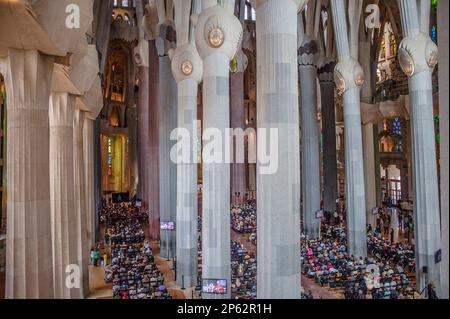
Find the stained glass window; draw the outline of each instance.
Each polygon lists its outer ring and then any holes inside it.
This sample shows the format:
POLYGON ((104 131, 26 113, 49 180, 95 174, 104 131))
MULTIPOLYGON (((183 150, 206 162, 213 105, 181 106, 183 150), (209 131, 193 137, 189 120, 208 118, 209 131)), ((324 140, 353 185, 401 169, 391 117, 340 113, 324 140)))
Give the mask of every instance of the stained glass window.
POLYGON ((431 37, 433 41, 433 42, 437 44, 437 27, 434 25, 433 24, 431 31, 431 37))
POLYGON ((393 122, 392 133, 395 135, 401 136, 402 134, 401 127, 401 123, 399 119, 398 118, 394 118, 393 122))

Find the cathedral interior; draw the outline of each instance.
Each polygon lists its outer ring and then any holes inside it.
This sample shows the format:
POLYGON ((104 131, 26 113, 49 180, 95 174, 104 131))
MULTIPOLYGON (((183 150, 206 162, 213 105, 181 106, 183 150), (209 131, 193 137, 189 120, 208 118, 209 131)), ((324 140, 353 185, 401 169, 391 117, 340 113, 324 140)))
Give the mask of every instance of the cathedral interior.
POLYGON ((448 1, 435 0, 0 0, 0 299, 449 299, 448 97, 448 1))

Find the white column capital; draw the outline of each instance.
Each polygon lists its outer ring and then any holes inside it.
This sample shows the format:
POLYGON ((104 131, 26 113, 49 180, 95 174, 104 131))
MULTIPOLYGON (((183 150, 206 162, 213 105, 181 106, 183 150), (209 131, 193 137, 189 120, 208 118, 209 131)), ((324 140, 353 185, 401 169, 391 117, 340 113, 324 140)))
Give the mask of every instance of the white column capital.
POLYGON ((336 85, 337 89, 342 93, 350 90, 357 87, 360 88, 363 84, 365 79, 363 70, 359 62, 347 56, 339 61, 335 68, 334 73, 334 78, 336 85))
POLYGON ((398 56, 400 65, 404 73, 409 77, 425 71, 432 71, 438 62, 438 46, 433 42, 429 36, 423 33, 413 36, 409 36, 403 39, 399 47, 399 54, 398 56))
MULTIPOLYGON (((302 11, 305 7, 308 1, 309 0, 289 0, 292 1, 296 5, 298 9, 297 13, 302 11)), ((256 9, 260 6, 268 2, 273 0, 250 0, 251 5, 256 9)), ((280 0, 276 0, 278 1, 280 0)))
POLYGON ((203 62, 198 53, 195 47, 190 43, 186 43, 186 44, 178 48, 173 51, 169 51, 169 55, 172 61, 172 72, 175 79, 177 83, 187 79, 193 79, 199 83, 202 79, 203 73, 203 62))
POLYGON ((243 29, 241 24, 237 17, 236 17, 222 6, 220 4, 206 9, 199 15, 196 27, 195 36, 197 48, 200 55, 203 59, 208 56, 215 53, 222 53, 232 60, 242 42, 243 29))
POLYGON ((140 39, 138 44, 134 49, 134 59, 137 67, 149 67, 149 50, 148 41, 144 39, 140 39))

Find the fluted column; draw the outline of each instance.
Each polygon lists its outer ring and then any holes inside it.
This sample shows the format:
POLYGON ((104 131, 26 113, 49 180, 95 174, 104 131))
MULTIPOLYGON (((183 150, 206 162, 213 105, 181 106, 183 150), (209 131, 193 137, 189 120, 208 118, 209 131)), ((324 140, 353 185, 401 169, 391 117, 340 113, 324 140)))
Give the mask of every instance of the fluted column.
POLYGON ((89 253, 90 249, 88 240, 87 217, 86 190, 85 192, 86 183, 85 178, 83 136, 83 129, 85 117, 85 112, 77 109, 74 111, 73 132, 73 155, 74 165, 73 163, 74 185, 75 213, 76 220, 75 221, 74 227, 76 231, 77 255, 77 263, 80 268, 81 283, 81 288, 83 292, 83 297, 87 297, 89 293, 89 273, 88 269, 89 261, 89 253))
POLYGON ((323 150, 323 166, 324 210, 333 213, 336 209, 336 199, 338 198, 337 177, 337 158, 336 135, 335 99, 335 90, 333 78, 333 72, 335 65, 335 61, 329 61, 319 68, 318 73, 321 93, 322 109, 322 128, 323 150))
MULTIPOLYGON (((438 60, 437 47, 423 29, 428 30, 428 26, 420 25, 418 13, 417 3, 412 1, 399 0, 403 28, 406 36, 401 43, 399 49, 399 63, 405 73, 409 78, 410 105, 412 138, 414 201, 416 261, 416 273, 417 289, 421 291, 429 282, 433 282, 437 289, 438 294, 440 297, 440 264, 435 264, 435 254, 441 247, 439 201, 434 127, 433 112, 432 72, 438 60)), ((421 16, 429 13, 429 9, 421 12, 421 16)))
POLYGON ((195 47, 189 42, 177 48, 172 59, 172 71, 178 86, 178 133, 179 143, 176 149, 181 158, 176 158, 177 168, 177 198, 176 221, 177 229, 176 236, 177 280, 178 285, 190 287, 197 285, 198 263, 198 237, 197 228, 198 216, 197 157, 197 149, 195 141, 197 141, 197 103, 198 85, 202 78, 202 62, 195 47), (181 140, 187 136, 185 134, 189 134, 190 140, 181 140))
MULTIPOLYGON (((441 271, 442 293, 442 298, 449 299, 449 204, 448 200, 449 196, 449 122, 449 90, 448 85, 449 81, 448 66, 448 58, 446 54, 439 55, 439 92, 440 98, 439 102, 440 108, 440 121, 441 125, 440 129, 441 139, 441 157, 440 161, 441 173, 440 177, 441 179, 441 224, 443 245, 442 246, 442 260, 441 271)), ((438 41, 442 52, 449 52, 449 21, 448 17, 449 1, 438 1, 438 41)))
MULTIPOLYGON (((149 81, 149 110, 148 114, 149 122, 148 126, 149 146, 148 150, 149 160, 146 164, 148 166, 144 168, 141 161, 141 169, 148 169, 148 175, 147 179, 148 183, 148 192, 149 222, 149 226, 150 230, 149 235, 152 240, 159 240, 160 236, 160 186, 159 181, 160 171, 159 167, 160 163, 159 154, 159 131, 160 123, 159 119, 160 115, 160 105, 159 60, 155 44, 155 40, 149 41, 149 71, 153 81, 149 81)), ((144 149, 140 149, 140 154, 146 149, 144 146, 144 149)), ((146 176, 142 171, 141 176, 146 176)))
POLYGON ((51 236, 50 184, 49 175, 49 120, 48 115, 50 88, 52 78, 53 58, 45 56, 34 50, 26 51, 10 49, 5 60, 6 64, 5 80, 7 93, 7 172, 8 188, 7 211, 6 270, 6 287, 5 296, 9 299, 23 299, 54 298, 53 276, 51 236))
POLYGON ((374 124, 368 123, 362 126, 363 149, 364 163, 365 189, 366 193, 365 199, 366 201, 366 222, 374 226, 375 220, 374 216, 372 213, 372 208, 377 207, 376 194, 376 177, 375 152, 374 129, 374 124))
POLYGON ((301 149, 303 197, 303 205, 304 233, 311 238, 318 238, 320 235, 320 219, 316 218, 316 212, 320 210, 321 206, 320 163, 319 138, 319 131, 317 117, 317 74, 318 42, 306 36, 298 51, 300 98, 301 139, 301 149))
MULTIPOLYGON (((160 180, 160 221, 176 221, 176 203, 177 173, 176 164, 170 160, 170 151, 176 142, 170 140, 170 134, 177 126, 177 99, 176 101, 177 90, 176 83, 171 72, 171 63, 168 56, 163 56, 159 58, 160 64, 159 80, 161 93, 160 98, 159 137, 159 164, 160 172, 159 176, 160 180)), ((173 258, 176 253, 176 231, 160 230, 161 252, 161 256, 167 258, 173 258)))
POLYGON ((357 60, 357 56, 351 56, 348 34, 347 19, 345 12, 345 5, 344 0, 332 0, 333 18, 339 62, 335 68, 335 82, 338 89, 343 95, 344 112, 345 160, 347 216, 347 231, 348 253, 357 258, 367 256, 366 231, 365 183, 364 179, 363 156, 360 102, 360 91, 361 87, 364 82, 364 74, 362 68, 357 60))
MULTIPOLYGON (((244 73, 247 61, 246 57, 242 50, 240 50, 237 55, 237 71, 230 76, 230 106, 231 128, 236 129, 241 129, 245 130, 245 118, 244 95, 244 73)), ((246 175, 245 168, 246 164, 237 162, 238 157, 236 153, 237 148, 235 143, 233 150, 234 158, 232 159, 231 170, 231 197, 233 203, 242 204, 246 193, 246 175)))
POLYGON ((212 131, 205 138, 204 143, 213 143, 221 146, 210 150, 207 155, 211 159, 202 161, 203 166, 202 241, 203 241, 202 272, 203 279, 220 279, 227 280, 227 294, 223 295, 203 294, 203 299, 229 299, 231 295, 230 226, 230 164, 225 152, 226 146, 222 142, 226 135, 230 124, 229 71, 229 63, 236 52, 242 33, 242 27, 232 11, 226 9, 220 5, 216 5, 203 10, 198 19, 198 23, 196 27, 196 45, 203 62, 203 130, 215 130, 218 136, 212 136, 212 131))
POLYGON ((77 254, 76 229, 73 227, 76 223, 76 218, 74 202, 73 147, 73 119, 75 103, 75 96, 65 93, 52 93, 50 97, 49 113, 50 127, 50 190, 52 235, 54 278, 54 298, 60 299, 81 298, 82 292, 79 288, 67 286, 66 281, 67 273, 66 268, 77 264, 77 254))
MULTIPOLYGON (((254 3, 256 7, 256 27, 258 68, 257 95, 258 106, 257 125, 258 129, 272 129, 278 131, 278 170, 272 174, 263 174, 261 162, 257 164, 258 240, 257 252, 258 266, 257 278, 258 286, 258 299, 273 299, 300 298, 300 158, 299 131, 297 40, 297 11, 305 1, 281 0, 261 0, 254 3)), ((259 132, 258 140, 263 138, 259 132)), ((269 140, 266 133, 265 140, 269 140)), ((265 142, 267 149, 269 143, 265 142)))
POLYGON ((96 234, 97 230, 96 217, 97 212, 96 209, 95 195, 94 184, 95 186, 94 177, 94 120, 86 116, 84 120, 83 131, 83 139, 84 167, 86 186, 85 191, 87 223, 87 228, 88 244, 92 247, 96 242, 96 234))

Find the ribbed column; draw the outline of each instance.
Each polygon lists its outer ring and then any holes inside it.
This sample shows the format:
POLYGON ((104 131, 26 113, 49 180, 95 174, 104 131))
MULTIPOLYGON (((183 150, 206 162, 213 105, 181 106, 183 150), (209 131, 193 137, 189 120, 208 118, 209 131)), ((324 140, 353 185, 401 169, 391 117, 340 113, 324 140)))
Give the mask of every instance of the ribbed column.
POLYGON ((366 212, 366 217, 367 223, 369 223, 373 226, 375 226, 375 219, 372 213, 372 208, 377 207, 376 194, 376 176, 375 155, 374 126, 371 122, 362 126, 363 149, 364 163, 365 188, 366 212))
MULTIPOLYGON (((412 142, 414 203, 416 263, 416 274, 417 290, 421 291, 430 282, 435 285, 438 296, 441 296, 440 264, 435 262, 435 253, 442 248, 439 205, 439 195, 436 156, 436 141, 434 132, 432 72, 438 60, 438 52, 437 48, 428 35, 417 30, 419 15, 416 2, 400 0, 399 2, 404 32, 407 36, 402 41, 399 47, 399 63, 405 73, 409 78, 409 83, 412 142)), ((419 13, 423 15, 430 14, 429 9, 419 13)))
POLYGON ((97 212, 96 211, 95 195, 94 184, 95 186, 94 177, 94 121, 90 118, 86 116, 84 121, 83 132, 84 163, 85 163, 84 167, 86 186, 85 191, 87 219, 87 230, 88 242, 91 247, 96 243, 96 231, 97 233, 96 216, 97 212))
POLYGON ((321 206, 320 163, 319 138, 319 131, 317 117, 317 67, 316 62, 318 51, 317 41, 305 39, 298 51, 300 94, 301 143, 302 177, 303 193, 303 205, 302 209, 304 222, 304 233, 311 238, 318 238, 320 235, 320 219, 316 218, 316 212, 320 210, 321 206))
POLYGON ((361 121, 360 106, 360 89, 356 87, 344 93, 344 118, 345 128, 344 132, 345 138, 345 158, 346 190, 347 216, 348 253, 357 258, 367 256, 366 233, 366 217, 364 175, 362 140, 361 121))
MULTIPOLYGON (((180 286, 183 284, 188 287, 197 285, 198 261, 198 241, 197 222, 198 214, 197 173, 198 167, 196 158, 197 154, 197 148, 191 143, 190 159, 188 163, 179 163, 177 166, 177 235, 177 281, 180 286)), ((197 100, 198 82, 193 79, 187 79, 178 83, 178 128, 188 131, 191 137, 192 141, 196 141, 197 133, 197 126, 195 125, 197 118, 197 100)))
MULTIPOLYGON (((238 128, 245 130, 245 119, 244 96, 244 71, 240 71, 235 73, 231 74, 230 83, 230 106, 231 128, 235 129, 238 128)), ((237 151, 236 142, 234 145, 233 153, 235 157, 231 165, 231 194, 232 202, 240 204, 243 202, 246 191, 246 180, 245 163, 238 163, 237 160, 236 149, 237 151)))
POLYGON ((334 62, 329 62, 321 67, 318 71, 318 73, 320 84, 322 107, 322 129, 323 151, 323 167, 324 211, 333 213, 336 209, 336 199, 338 198, 337 179, 337 163, 336 128, 335 107, 334 102, 335 90, 333 78, 334 62))
POLYGON ((236 52, 242 33, 242 27, 239 21, 232 12, 219 5, 204 10, 200 14, 195 36, 197 49, 203 61, 203 121, 204 139, 203 156, 202 235, 202 275, 203 279, 227 280, 227 294, 202 294, 203 299, 229 299, 231 295, 230 225, 230 166, 226 151, 229 147, 225 145, 230 123, 230 104, 229 63, 236 52))
POLYGON ((52 93, 50 97, 49 113, 50 129, 50 189, 53 261, 54 273, 53 277, 54 283, 54 297, 58 299, 82 298, 82 292, 79 288, 66 286, 66 278, 69 274, 65 269, 77 264, 77 236, 76 229, 73 227, 76 223, 76 218, 74 201, 73 148, 73 121, 75 102, 75 97, 67 93, 52 93))
POLYGON ((350 54, 347 21, 347 17, 345 13, 345 2, 342 0, 332 0, 333 19, 339 62, 335 68, 335 82, 337 87, 343 94, 344 113, 345 173, 345 183, 347 210, 347 232, 348 254, 357 258, 367 256, 366 231, 366 213, 362 137, 360 102, 360 95, 361 87, 364 82, 364 74, 362 68, 356 60, 355 56, 351 57, 350 54))
POLYGON ((90 249, 88 239, 87 218, 86 191, 84 159, 83 134, 83 130, 85 115, 84 111, 78 110, 74 110, 73 133, 73 154, 74 164, 73 166, 74 182, 75 216, 76 218, 74 226, 76 233, 77 255, 77 263, 80 267, 81 285, 82 292, 85 299, 89 293, 89 273, 88 269, 89 261, 89 253, 90 249))
MULTIPOLYGON (((272 129, 278 131, 278 170, 272 174, 261 174, 261 163, 257 164, 258 240, 257 252, 258 266, 257 278, 258 286, 257 295, 259 299, 293 299, 300 298, 300 168, 298 84, 297 47, 297 17, 298 1, 286 0, 259 1, 256 10, 256 24, 258 73, 257 90, 258 112, 257 118, 258 138, 269 141, 268 134, 263 137, 260 129, 272 129)), ((265 147, 269 150, 269 143, 265 142, 265 147)))
MULTIPOLYGON (((159 132, 159 166, 160 172, 159 176, 160 182, 160 222, 176 221, 177 171, 176 164, 170 160, 170 151, 176 142, 170 140, 170 134, 177 126, 177 87, 171 71, 171 63, 168 56, 159 57, 159 64, 160 70, 159 74, 160 92, 159 132)), ((176 231, 160 230, 161 256, 165 258, 173 258, 176 254, 176 231)))
MULTIPOLYGON (((448 64, 448 58, 446 54, 439 55, 439 95, 440 115, 441 155, 440 163, 441 171, 441 184, 440 188, 441 192, 441 219, 442 241, 443 241, 442 250, 441 280, 442 294, 442 298, 449 299, 449 204, 448 200, 449 196, 449 110, 449 90, 448 85, 449 81, 448 64)), ((449 21, 448 17, 449 1, 438 1, 438 41, 442 52, 449 52, 449 21)))
POLYGON ((433 282, 440 291, 440 265, 435 263, 435 254, 441 247, 439 204, 439 193, 438 186, 434 127, 431 71, 425 71, 410 78, 409 82, 411 114, 413 168, 413 185, 415 192, 414 204, 416 260, 417 289, 421 291, 429 282, 433 282), (427 274, 423 273, 424 267, 428 268, 427 274))
POLYGON ((149 185, 150 180, 149 169, 149 158, 151 155, 149 150, 150 146, 150 132, 149 128, 150 114, 149 96, 153 92, 148 91, 149 83, 149 68, 145 66, 141 66, 138 68, 139 78, 139 90, 137 107, 138 117, 138 123, 137 121, 138 131, 139 157, 139 191, 138 193, 140 198, 143 202, 144 207, 150 207, 149 198, 149 185))
MULTIPOLYGON (((148 191, 149 223, 149 235, 152 240, 159 240, 160 236, 160 191, 159 178, 160 174, 159 165, 160 160, 159 157, 159 129, 160 123, 159 119, 160 115, 160 105, 159 60, 155 44, 155 40, 149 41, 149 71, 153 81, 149 81, 149 111, 148 115, 149 121, 148 128, 149 144, 148 153, 149 155, 146 169, 148 169, 148 191)), ((140 149, 141 154, 145 149, 140 149)), ((142 168, 143 164, 141 161, 140 167, 142 168)), ((141 171, 141 177, 145 176, 141 171)))
MULTIPOLYGON (((177 147, 172 150, 172 161, 176 159, 177 167, 177 177, 176 220, 177 230, 176 234, 177 276, 177 284, 183 287, 191 287, 197 285, 198 273, 198 190, 197 129, 197 105, 198 85, 202 78, 203 72, 202 62, 195 47, 192 43, 180 44, 172 56, 172 72, 178 87, 178 114, 177 119, 178 125, 177 134, 178 142, 177 147), (175 150, 178 156, 174 156, 175 150)), ((183 16, 189 16, 190 10, 185 10, 183 16)), ((177 9, 180 3, 176 3, 177 9)))
POLYGON ((5 78, 7 94, 7 173, 8 187, 7 210, 6 271, 6 287, 5 296, 9 299, 23 299, 54 298, 51 238, 51 224, 49 162, 49 122, 48 113, 50 89, 53 66, 53 59, 36 51, 23 51, 10 49, 8 53, 5 78))

